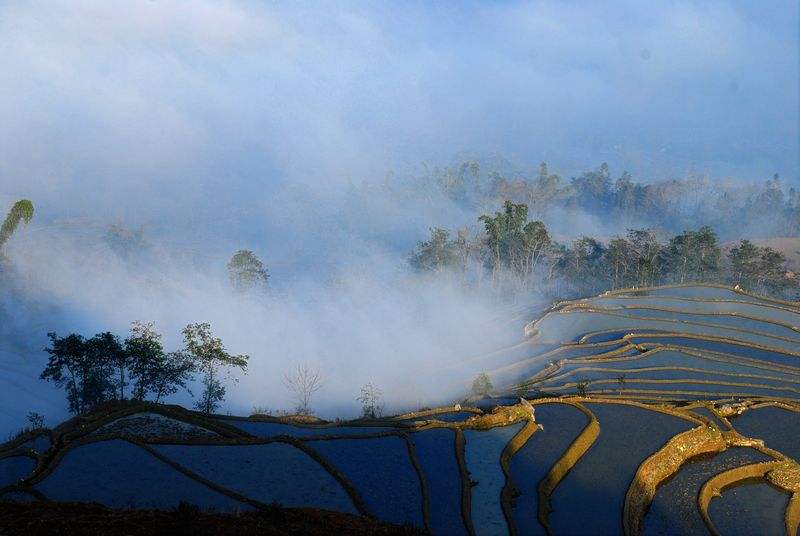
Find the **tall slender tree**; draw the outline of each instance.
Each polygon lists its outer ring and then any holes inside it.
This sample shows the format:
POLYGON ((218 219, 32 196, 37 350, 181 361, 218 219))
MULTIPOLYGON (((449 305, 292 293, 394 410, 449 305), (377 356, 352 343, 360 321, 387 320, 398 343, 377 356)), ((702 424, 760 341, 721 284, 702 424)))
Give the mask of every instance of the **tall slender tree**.
POLYGON ((110 332, 102 332, 85 341, 88 364, 92 372, 90 376, 95 385, 87 391, 93 393, 94 399, 88 401, 90 406, 94 405, 105 400, 115 398, 120 399, 124 398, 124 389, 126 384, 125 369, 129 360, 128 355, 118 337, 110 332))
POLYGON ((528 208, 524 203, 517 204, 507 199, 504 204, 503 211, 495 213, 494 217, 483 215, 477 220, 484 223, 489 245, 493 253, 493 269, 498 270, 503 266, 510 266, 516 248, 522 239, 523 229, 527 221, 528 208))
MULTIPOLYGON (((225 378, 231 379, 230 368, 238 368, 246 372, 249 355, 232 355, 227 352, 220 338, 213 337, 210 324, 206 323, 188 324, 183 330, 185 351, 192 360, 195 366, 203 375, 202 381, 204 386, 204 391, 195 406, 198 410, 208 413, 214 412, 225 397, 226 389, 219 375, 225 374, 225 378)), ((233 378, 234 382, 239 381, 233 378)))
POLYGON ((86 363, 86 350, 84 338, 77 334, 72 334, 59 338, 54 331, 47 334, 51 342, 51 346, 44 349, 50 356, 46 368, 40 375, 41 379, 48 381, 54 381, 57 386, 66 388, 69 411, 79 415, 84 413, 85 407, 83 392, 86 363))
POLYGON ((0 258, 2 258, 2 249, 5 244, 11 237, 19 226, 20 222, 24 222, 26 225, 30 223, 34 214, 34 208, 31 200, 23 199, 15 203, 0 227, 0 258))
POLYGON ((127 355, 130 376, 134 383, 132 397, 137 400, 144 400, 150 392, 154 390, 156 372, 164 365, 165 355, 160 334, 155 331, 153 322, 144 323, 138 320, 133 322, 129 335, 125 340, 125 348, 127 355))
POLYGON ((323 387, 322 378, 320 371, 305 365, 298 365, 295 371, 285 374, 284 379, 284 384, 292 393, 297 400, 296 412, 301 415, 310 415, 314 413, 310 405, 310 401, 314 393, 323 387))
POLYGON ((632 263, 632 270, 634 274, 634 286, 644 287, 655 285, 658 281, 660 276, 659 255, 661 251, 661 247, 655 235, 651 230, 643 229, 629 229, 627 234, 628 250, 630 254, 632 263))
POLYGON ((183 350, 166 353, 151 376, 152 380, 152 386, 151 390, 154 397, 154 402, 159 403, 164 397, 176 393, 179 387, 186 387, 187 383, 195 369, 195 366, 190 356, 183 350))
POLYGON ((730 263, 730 279, 733 283, 751 291, 755 291, 759 276, 761 255, 758 247, 749 240, 742 240, 738 245, 734 247, 729 251, 727 256, 730 263))

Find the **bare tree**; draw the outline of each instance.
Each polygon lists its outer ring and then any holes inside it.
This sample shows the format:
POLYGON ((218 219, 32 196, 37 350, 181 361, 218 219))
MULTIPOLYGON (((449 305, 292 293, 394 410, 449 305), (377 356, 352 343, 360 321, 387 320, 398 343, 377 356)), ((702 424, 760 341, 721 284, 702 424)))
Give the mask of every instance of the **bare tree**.
POLYGON ((381 417, 384 409, 384 405, 381 401, 381 392, 371 381, 361 388, 361 395, 357 399, 362 405, 362 413, 364 418, 376 419, 381 417))
POLYGON ((298 365, 296 371, 284 375, 284 384, 293 394, 298 404, 296 410, 298 414, 305 415, 309 415, 314 412, 310 407, 310 400, 313 394, 323 386, 321 374, 318 369, 311 368, 306 364, 298 365))

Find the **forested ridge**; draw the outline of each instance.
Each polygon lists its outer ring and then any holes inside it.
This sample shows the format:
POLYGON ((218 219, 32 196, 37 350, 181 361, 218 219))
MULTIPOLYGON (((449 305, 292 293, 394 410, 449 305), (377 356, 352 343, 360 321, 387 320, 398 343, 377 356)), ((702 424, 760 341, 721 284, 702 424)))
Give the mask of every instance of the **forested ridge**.
POLYGON ((628 229, 626 234, 606 241, 583 235, 567 243, 561 243, 553 239, 542 220, 529 221, 527 205, 507 200, 500 212, 479 217, 484 229, 469 232, 467 227, 454 233, 442 228, 432 228, 430 239, 419 242, 409 258, 409 265, 419 273, 449 273, 461 277, 466 284, 478 286, 489 285, 501 292, 537 291, 556 297, 582 296, 619 288, 656 286, 661 284, 706 282, 730 284, 758 294, 792 297, 796 294, 797 277, 787 269, 785 255, 769 247, 760 247, 748 240, 742 240, 724 253, 714 228, 705 226, 670 236, 652 229, 628 229))

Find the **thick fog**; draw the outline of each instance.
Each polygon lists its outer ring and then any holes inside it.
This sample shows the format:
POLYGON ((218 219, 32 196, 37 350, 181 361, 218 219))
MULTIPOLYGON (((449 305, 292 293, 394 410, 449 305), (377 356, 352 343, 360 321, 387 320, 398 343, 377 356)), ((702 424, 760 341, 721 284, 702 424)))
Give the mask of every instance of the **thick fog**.
MULTIPOLYGON (((358 388, 371 380, 380 387, 390 408, 407 409, 456 396, 481 365, 458 366, 483 352, 516 342, 522 333, 506 308, 491 297, 463 292, 460 283, 414 277, 405 268, 405 256, 432 226, 455 228, 499 207, 469 209, 422 191, 403 196, 378 186, 423 174, 425 166, 503 154, 512 170, 529 169, 544 160, 565 179, 604 162, 643 181, 682 176, 690 170, 741 183, 760 182, 776 172, 796 186, 800 169, 798 134, 798 6, 790 0, 757 5, 746 2, 679 2, 329 3, 11 1, 0 4, 0 59, 4 73, 0 101, 0 215, 22 197, 34 201, 35 220, 7 245, 0 310, 0 361, 6 385, 0 395, 0 434, 22 426, 27 411, 40 411, 52 426, 67 414, 63 393, 36 378, 46 362, 46 331, 93 333, 110 330, 124 336, 132 320, 154 320, 169 350, 178 347, 181 326, 208 320, 232 352, 251 354, 250 373, 229 389, 224 411, 248 412, 255 406, 290 410, 293 404, 280 379, 299 362, 320 368, 326 384, 311 403, 323 416, 356 416, 358 388), (224 266, 237 249, 253 249, 271 272, 271 292, 264 296, 240 296, 231 290, 224 266), (111 222, 142 230, 146 244, 123 259, 102 238, 111 222)), ((557 213, 547 223, 563 235, 620 232, 613 222, 557 213)), ((517 305, 537 306, 537 295, 517 305)))

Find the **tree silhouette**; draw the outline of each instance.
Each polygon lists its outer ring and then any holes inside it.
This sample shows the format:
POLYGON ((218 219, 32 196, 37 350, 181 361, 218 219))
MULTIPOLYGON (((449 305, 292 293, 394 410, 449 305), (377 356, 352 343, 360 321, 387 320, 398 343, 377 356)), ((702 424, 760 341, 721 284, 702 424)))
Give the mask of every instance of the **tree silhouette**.
POLYGON ((371 381, 361 388, 361 394, 357 399, 362 405, 362 416, 365 418, 369 418, 374 419, 382 416, 384 408, 384 404, 381 403, 381 392, 371 381))
POLYGON ((224 398, 226 390, 219 377, 220 373, 224 370, 229 378, 230 374, 229 368, 234 367, 246 371, 249 355, 231 355, 225 349, 221 339, 212 336, 210 324, 206 323, 188 324, 183 330, 186 354, 190 357, 194 365, 203 375, 204 393, 195 405, 197 409, 206 413, 213 413, 224 398))
POLYGON ((322 387, 322 379, 319 371, 311 368, 307 365, 298 365, 296 371, 288 373, 284 376, 284 383, 289 390, 293 392, 297 400, 298 404, 296 408, 297 413, 303 415, 309 415, 314 412, 310 407, 310 400, 313 394, 322 387))

